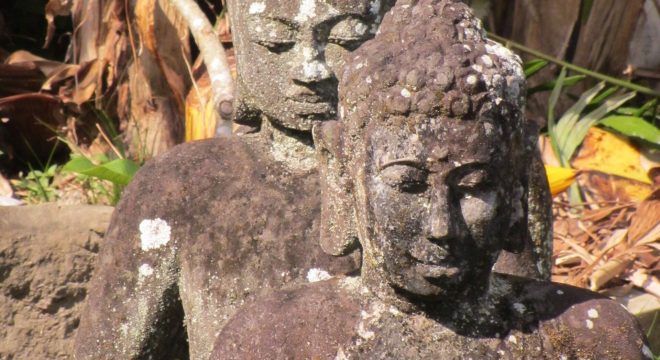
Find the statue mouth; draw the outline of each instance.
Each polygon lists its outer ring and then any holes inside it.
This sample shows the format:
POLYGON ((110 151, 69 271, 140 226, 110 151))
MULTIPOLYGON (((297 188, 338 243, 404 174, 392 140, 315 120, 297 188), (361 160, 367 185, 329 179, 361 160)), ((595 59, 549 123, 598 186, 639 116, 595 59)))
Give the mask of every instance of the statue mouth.
POLYGON ((442 278, 449 278, 454 277, 460 273, 460 269, 458 267, 445 265, 434 264, 430 264, 418 263, 415 267, 416 272, 426 278, 435 278, 433 279, 442 278))
POLYGON ((335 114, 336 112, 335 106, 333 102, 328 100, 325 98, 317 96, 299 96, 288 98, 289 106, 290 110, 294 113, 301 115, 321 114, 325 113, 330 114, 335 114))

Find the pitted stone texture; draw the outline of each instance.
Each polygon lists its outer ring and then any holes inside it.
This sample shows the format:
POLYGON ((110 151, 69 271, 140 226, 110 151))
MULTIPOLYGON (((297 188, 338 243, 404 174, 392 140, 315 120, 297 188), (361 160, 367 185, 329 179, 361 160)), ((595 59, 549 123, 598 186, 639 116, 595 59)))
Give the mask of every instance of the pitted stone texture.
POLYGON ((305 283, 309 269, 318 268, 336 275, 356 270, 359 264, 351 257, 337 258, 323 254, 318 244, 320 198, 317 172, 290 172, 269 155, 268 136, 257 134, 234 138, 218 139, 180 145, 165 155, 146 164, 126 190, 122 201, 115 211, 100 259, 99 269, 95 276, 77 341, 77 359, 141 358, 140 356, 168 357, 186 352, 182 317, 184 313, 192 359, 205 359, 212 348, 214 339, 228 318, 245 302, 288 284, 305 283), (171 239, 159 247, 145 251, 141 248, 140 223, 146 219, 158 219, 171 226, 171 239), (146 263, 153 271, 149 276, 139 275, 146 263))
POLYGON ((211 360, 240 359, 278 359, 301 358, 334 359, 392 359, 411 360, 434 359, 589 359, 649 359, 644 354, 643 334, 631 315, 617 303, 589 291, 559 284, 552 284, 504 275, 496 275, 495 283, 507 289, 507 294, 496 306, 502 317, 481 314, 484 322, 495 321, 497 325, 487 324, 484 331, 478 333, 462 332, 443 323, 441 314, 446 312, 446 303, 427 304, 423 311, 405 313, 376 297, 355 278, 347 278, 311 284, 269 295, 237 313, 218 337, 211 360), (597 320, 589 317, 595 308, 600 314, 597 320), (593 323, 591 329, 584 324, 590 318, 593 323), (319 338, 319 331, 323 331, 327 336, 319 338))
MULTIPOLYGON (((508 250, 515 250, 519 254, 504 253, 496 266, 496 271, 546 280, 550 278, 551 258, 552 253, 550 195, 536 143, 536 133, 523 118, 525 82, 520 59, 505 47, 487 39, 480 22, 465 5, 458 2, 402 0, 385 16, 376 41, 369 41, 349 57, 351 64, 346 66, 341 81, 344 99, 340 104, 342 118, 354 117, 364 122, 351 125, 359 128, 372 119, 382 120, 384 126, 395 126, 407 119, 418 118, 417 123, 431 118, 473 121, 490 119, 496 124, 492 129, 504 135, 503 144, 525 152, 525 159, 508 170, 514 176, 504 177, 503 181, 518 177, 520 171, 528 172, 517 186, 522 190, 509 202, 518 215, 527 214, 527 219, 511 219, 521 225, 509 236, 518 238, 520 243, 508 250)), ((344 145, 346 154, 350 157, 355 136, 349 136, 344 145)), ((463 143, 474 141, 474 136, 465 136, 463 143)), ((447 145, 459 148, 461 143, 447 145)), ((409 121, 408 126, 412 127, 415 121, 409 121)))

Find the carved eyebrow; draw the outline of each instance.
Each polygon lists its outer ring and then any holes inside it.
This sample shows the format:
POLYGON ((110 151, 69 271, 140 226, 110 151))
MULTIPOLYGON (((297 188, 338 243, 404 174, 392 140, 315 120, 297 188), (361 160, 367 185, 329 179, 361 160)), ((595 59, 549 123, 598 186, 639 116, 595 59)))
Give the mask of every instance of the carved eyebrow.
POLYGON ((390 160, 381 165, 379 170, 382 170, 388 167, 396 165, 406 165, 414 167, 424 171, 425 167, 425 166, 418 158, 414 157, 409 157, 405 158, 402 158, 398 159, 390 160))

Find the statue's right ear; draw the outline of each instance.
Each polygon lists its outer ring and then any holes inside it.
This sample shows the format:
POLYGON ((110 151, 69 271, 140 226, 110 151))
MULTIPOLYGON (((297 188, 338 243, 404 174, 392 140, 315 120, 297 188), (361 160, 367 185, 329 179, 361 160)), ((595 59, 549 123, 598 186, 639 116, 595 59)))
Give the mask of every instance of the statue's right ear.
POLYGON ((326 121, 314 126, 313 131, 317 159, 319 166, 322 194, 320 244, 325 253, 335 256, 341 256, 349 254, 359 246, 355 224, 355 213, 351 194, 352 188, 349 175, 342 161, 343 148, 341 142, 342 124, 338 121, 326 121))

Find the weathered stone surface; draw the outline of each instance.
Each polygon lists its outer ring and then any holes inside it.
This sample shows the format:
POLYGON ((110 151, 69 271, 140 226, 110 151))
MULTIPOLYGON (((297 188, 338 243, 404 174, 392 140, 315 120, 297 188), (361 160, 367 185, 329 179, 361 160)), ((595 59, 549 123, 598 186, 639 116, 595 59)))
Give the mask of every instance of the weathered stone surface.
POLYGON ((636 320, 616 302, 582 289, 492 272, 501 250, 520 251, 527 232, 529 147, 523 116, 524 82, 520 60, 504 47, 485 39, 479 22, 462 2, 449 0, 400 0, 384 19, 380 33, 350 56, 339 86, 341 121, 317 124, 314 131, 322 176, 323 219, 331 219, 335 231, 324 231, 323 247, 341 253, 346 234, 359 238, 363 256, 361 275, 278 291, 239 311, 220 333, 211 359, 270 358, 263 354, 278 354, 280 358, 313 357, 335 359, 641 359, 651 354, 636 320), (325 339, 313 336, 315 329, 331 329, 325 339), (327 310, 336 316, 309 316, 327 310), (268 313, 273 321, 265 323, 263 313, 268 313), (350 334, 333 330, 351 328, 350 334))
POLYGON ((341 69, 344 55, 373 35, 371 31, 391 2, 377 0, 265 1, 229 1, 228 6, 234 28, 238 73, 238 100, 236 121, 262 127, 256 134, 182 145, 145 166, 127 189, 114 215, 100 262, 76 344, 76 357, 80 359, 160 357, 184 356, 186 352, 182 323, 184 314, 191 359, 206 359, 223 324, 243 302, 286 284, 304 281, 309 270, 319 268, 332 274, 348 273, 359 268, 359 254, 338 259, 324 254, 318 246, 320 202, 320 189, 309 128, 312 122, 334 117, 337 79, 334 72, 341 69), (144 251, 141 237, 151 233, 144 251))
MULTIPOLYGON (((319 268, 335 275, 359 269, 359 251, 349 257, 336 259, 325 255, 318 246, 321 210, 317 166, 310 130, 312 124, 335 118, 337 79, 335 73, 342 69, 344 56, 371 36, 392 1, 367 0, 355 1, 324 0, 296 1, 228 1, 234 29, 238 71, 237 122, 261 127, 256 133, 239 137, 182 145, 144 167, 127 190, 114 216, 90 297, 77 342, 76 354, 79 359, 156 357, 175 354, 182 357, 186 352, 182 316, 185 320, 191 358, 204 360, 211 350, 216 335, 239 306, 284 285, 304 282, 308 270, 319 268), (144 234, 150 234, 144 247, 144 234)), ((455 92, 446 100, 453 113, 468 113, 472 105, 465 94, 455 92)), ((387 106, 404 112, 411 102, 394 96, 387 106)), ((358 246, 349 240, 337 255, 347 255, 358 246)), ((413 86, 422 86, 419 75, 411 74, 405 80, 413 86)), ((533 260, 524 264, 524 271, 537 275, 533 260)), ((453 80, 445 72, 436 77, 450 86, 453 80)), ((414 102, 433 108, 432 93, 426 101, 414 102)), ((511 269, 521 270, 520 262, 511 269)))
POLYGON ((307 285, 271 294, 240 311, 227 325, 218 337, 211 360, 230 359, 400 359, 404 360, 443 359, 649 359, 639 326, 626 310, 617 303, 586 290, 559 284, 551 284, 505 275, 495 275, 495 282, 507 287, 506 300, 497 304, 496 313, 475 313, 479 302, 487 299, 480 298, 462 305, 440 300, 410 313, 404 312, 373 294, 358 278, 341 278, 307 285), (466 317, 477 315, 485 328, 477 333, 465 332, 447 324, 442 315, 447 310, 445 306, 458 306, 466 317), (327 337, 318 337, 318 331, 324 331, 327 337), (497 322, 497 326, 482 323, 497 322))
POLYGON ((71 359, 74 334, 78 327, 81 308, 88 291, 87 283, 92 274, 96 257, 113 208, 104 206, 60 206, 53 203, 35 206, 15 207, 0 207, 0 359, 71 359))

